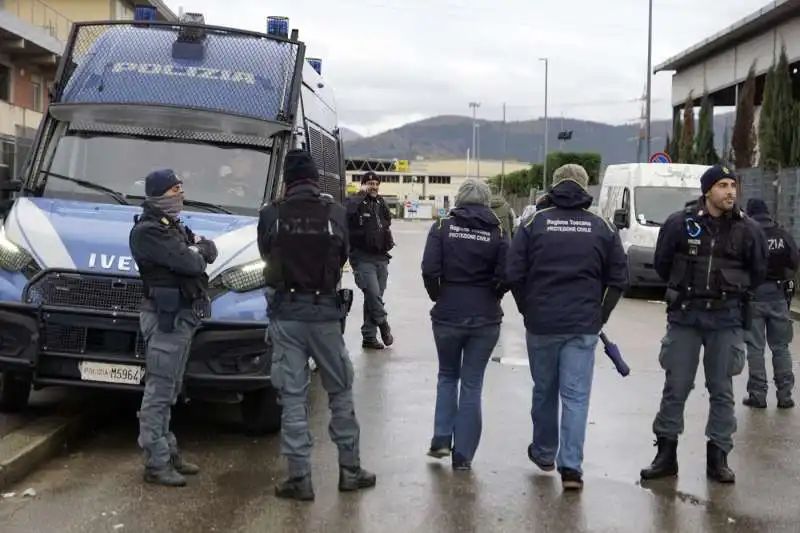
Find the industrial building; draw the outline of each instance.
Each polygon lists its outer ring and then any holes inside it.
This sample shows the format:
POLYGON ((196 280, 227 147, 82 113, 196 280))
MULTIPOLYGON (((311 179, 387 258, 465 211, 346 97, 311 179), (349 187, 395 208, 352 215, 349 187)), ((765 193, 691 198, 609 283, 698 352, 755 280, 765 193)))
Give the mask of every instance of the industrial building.
POLYGON ((735 107, 739 99, 739 93, 751 66, 755 64, 757 117, 761 105, 766 72, 780 53, 781 46, 785 44, 791 72, 797 77, 800 64, 800 0, 776 0, 725 29, 656 66, 653 73, 673 71, 671 100, 675 117, 689 95, 693 95, 695 106, 699 106, 702 95, 707 89, 715 107, 735 107))
MULTIPOLYGON (((0 5, 0 165, 7 166, 15 177, 21 170, 48 101, 48 88, 54 79, 59 59, 63 52, 73 21, 98 20, 132 20, 134 16, 134 1, 117 0, 1 0, 0 5)), ((161 0, 136 0, 136 5, 150 5, 156 8, 158 20, 177 20, 177 15, 168 9, 161 0)))
POLYGON ((480 177, 486 179, 500 174, 529 169, 532 164, 522 162, 480 161, 479 170, 475 160, 469 163, 465 160, 430 160, 420 159, 409 161, 400 161, 389 159, 360 159, 352 158, 346 160, 347 178, 351 190, 357 188, 363 174, 368 171, 372 171, 379 175, 381 180, 381 193, 391 203, 410 201, 432 202, 437 208, 449 208, 461 183, 469 177, 480 177))

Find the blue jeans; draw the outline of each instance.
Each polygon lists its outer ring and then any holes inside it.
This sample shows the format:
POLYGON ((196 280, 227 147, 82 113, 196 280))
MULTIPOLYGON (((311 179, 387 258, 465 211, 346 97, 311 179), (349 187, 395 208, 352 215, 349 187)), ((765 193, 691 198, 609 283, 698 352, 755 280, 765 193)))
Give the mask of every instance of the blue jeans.
POLYGON ((565 468, 574 470, 582 474, 583 453, 595 359, 595 350, 598 340, 598 335, 565 334, 561 335, 533 335, 526 332, 526 337, 531 375, 534 383, 531 413, 533 428, 532 453, 541 464, 552 464, 555 460, 559 469, 565 468), (559 395, 562 403, 559 440, 559 395))
POLYGON ((471 461, 475 454, 481 437, 482 427, 481 396, 485 371, 500 334, 500 324, 495 324, 471 328, 450 326, 433 323, 433 332, 438 354, 439 365, 434 427, 434 441, 453 442, 453 454, 462 456, 466 461, 471 461))

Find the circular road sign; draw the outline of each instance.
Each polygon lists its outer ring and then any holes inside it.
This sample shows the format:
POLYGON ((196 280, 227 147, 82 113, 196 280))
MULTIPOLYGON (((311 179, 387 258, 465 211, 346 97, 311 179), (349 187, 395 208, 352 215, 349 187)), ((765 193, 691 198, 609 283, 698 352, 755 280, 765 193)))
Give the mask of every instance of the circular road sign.
POLYGON ((668 154, 664 152, 656 152, 651 155, 649 159, 649 163, 662 163, 667 164, 672 162, 668 154))

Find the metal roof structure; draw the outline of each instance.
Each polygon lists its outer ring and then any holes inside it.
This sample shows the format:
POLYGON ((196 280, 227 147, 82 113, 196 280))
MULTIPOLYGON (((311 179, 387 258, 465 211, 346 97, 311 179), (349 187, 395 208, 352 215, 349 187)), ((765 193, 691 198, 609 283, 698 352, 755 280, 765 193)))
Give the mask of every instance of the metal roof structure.
POLYGON ((664 71, 678 71, 688 68, 705 60, 722 51, 727 50, 739 44, 756 35, 760 35, 793 18, 800 16, 800 0, 775 0, 757 11, 719 32, 661 63, 655 66, 653 74, 664 71))

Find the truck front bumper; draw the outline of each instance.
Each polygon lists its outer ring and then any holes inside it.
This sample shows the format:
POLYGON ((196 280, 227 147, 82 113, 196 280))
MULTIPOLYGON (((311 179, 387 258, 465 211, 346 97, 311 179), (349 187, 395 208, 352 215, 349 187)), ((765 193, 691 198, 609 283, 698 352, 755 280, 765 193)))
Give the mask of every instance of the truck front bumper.
MULTIPOLYGON (((35 305, 12 302, 0 302, 0 372, 15 372, 29 377, 36 388, 52 385, 59 385, 128 390, 142 390, 146 351, 139 327, 138 313, 117 312, 48 305, 35 305)), ((265 341, 266 324, 205 320, 194 336, 183 384, 190 395, 193 389, 202 389, 212 392, 246 392, 267 387, 270 383, 271 350, 265 341)))

